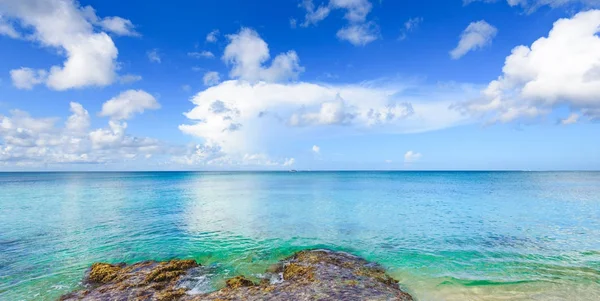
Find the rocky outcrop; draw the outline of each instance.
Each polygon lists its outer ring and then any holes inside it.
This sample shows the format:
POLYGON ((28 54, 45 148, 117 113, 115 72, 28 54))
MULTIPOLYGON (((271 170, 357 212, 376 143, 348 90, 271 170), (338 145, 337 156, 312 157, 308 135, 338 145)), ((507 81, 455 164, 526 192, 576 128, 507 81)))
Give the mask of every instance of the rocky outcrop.
POLYGON ((411 296, 400 289, 397 281, 387 275, 382 267, 350 254, 325 250, 312 250, 299 252, 271 267, 265 274, 265 278, 257 284, 241 275, 226 281, 226 287, 212 293, 192 295, 188 293, 188 288, 182 285, 186 276, 199 266, 194 260, 174 260, 166 262, 147 261, 131 265, 98 263, 92 265, 84 280, 86 289, 62 296, 60 300, 182 300, 186 301, 205 300, 221 301, 226 300, 374 300, 413 300, 411 296))

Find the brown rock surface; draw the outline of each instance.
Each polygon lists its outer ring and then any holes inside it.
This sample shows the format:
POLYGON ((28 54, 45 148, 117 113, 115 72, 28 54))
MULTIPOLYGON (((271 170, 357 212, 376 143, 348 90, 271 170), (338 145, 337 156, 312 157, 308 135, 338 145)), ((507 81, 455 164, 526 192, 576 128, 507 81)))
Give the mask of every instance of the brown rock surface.
POLYGON ((299 252, 275 265, 267 271, 267 277, 257 284, 242 276, 237 276, 226 281, 226 287, 211 293, 195 295, 189 294, 187 288, 181 286, 181 279, 192 270, 199 266, 194 260, 173 260, 166 262, 147 261, 127 266, 123 264, 117 265, 97 263, 92 266, 84 281, 86 289, 65 295, 60 299, 65 301, 80 300, 96 301, 103 300, 182 300, 186 301, 209 300, 363 300, 413 300, 411 296, 400 289, 397 281, 387 275, 382 267, 350 254, 325 250, 312 250, 299 252))

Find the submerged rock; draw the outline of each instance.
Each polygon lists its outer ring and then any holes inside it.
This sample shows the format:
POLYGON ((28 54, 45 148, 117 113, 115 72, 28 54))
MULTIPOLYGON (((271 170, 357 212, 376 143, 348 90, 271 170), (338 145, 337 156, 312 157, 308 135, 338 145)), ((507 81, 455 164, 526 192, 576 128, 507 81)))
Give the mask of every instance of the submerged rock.
POLYGON ((400 289, 397 281, 387 275, 382 267, 350 254, 325 250, 312 250, 299 252, 271 267, 266 273, 267 277, 259 283, 255 283, 243 276, 237 276, 226 281, 226 287, 211 293, 196 295, 189 294, 187 289, 179 285, 181 278, 199 265, 194 260, 174 260, 166 262, 147 261, 127 266, 123 264, 117 265, 97 263, 92 266, 84 281, 87 289, 62 296, 60 300, 182 300, 186 301, 207 300, 368 300, 395 300, 408 301, 413 300, 411 296, 400 289))

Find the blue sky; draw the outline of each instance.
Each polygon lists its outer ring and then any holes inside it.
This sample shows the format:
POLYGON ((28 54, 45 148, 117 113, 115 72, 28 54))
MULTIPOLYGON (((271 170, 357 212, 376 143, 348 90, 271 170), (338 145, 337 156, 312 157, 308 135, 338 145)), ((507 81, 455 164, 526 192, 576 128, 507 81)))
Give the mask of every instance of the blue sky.
POLYGON ((0 170, 222 170, 353 169, 432 170, 457 169, 564 170, 600 169, 600 37, 600 0, 398 1, 340 0, 230 1, 136 1, 0 0, 0 170))

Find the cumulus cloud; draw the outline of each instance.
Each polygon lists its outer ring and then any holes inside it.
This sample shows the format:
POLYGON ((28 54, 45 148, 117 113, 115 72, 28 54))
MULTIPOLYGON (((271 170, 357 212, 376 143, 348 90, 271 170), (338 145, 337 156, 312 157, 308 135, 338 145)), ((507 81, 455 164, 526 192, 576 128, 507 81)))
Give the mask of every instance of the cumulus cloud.
POLYGON ((313 145, 312 150, 313 152, 318 154, 319 152, 320 154, 320 147, 316 145, 313 145))
POLYGON ((404 23, 404 27, 401 30, 401 31, 400 35, 398 39, 401 40, 405 40, 410 32, 411 32, 417 29, 423 21, 424 19, 421 17, 418 17, 414 18, 410 18, 404 23))
POLYGON ((269 57, 268 46, 255 32, 244 29, 237 36, 231 37, 224 56, 231 67, 234 80, 225 81, 198 93, 191 99, 195 107, 184 115, 191 121, 178 127, 182 132, 201 138, 207 143, 219 147, 220 151, 230 156, 265 153, 271 143, 280 143, 291 136, 308 135, 328 131, 342 135, 353 135, 359 132, 378 131, 398 133, 406 133, 432 130, 469 122, 469 118, 457 111, 447 109, 456 100, 477 92, 474 88, 455 85, 428 87, 415 86, 408 81, 379 81, 348 84, 331 85, 320 83, 278 81, 270 74, 284 74, 290 72, 273 72, 277 65, 274 61, 269 68, 263 64, 269 57))
POLYGON ((124 74, 126 75, 119 76, 119 82, 122 84, 129 84, 142 80, 142 76, 138 75, 130 74, 124 74))
POLYGON ((404 162, 407 163, 413 163, 421 159, 422 158, 422 154, 411 150, 411 151, 406 152, 404 156, 404 162))
POLYGON ((289 159, 285 159, 285 162, 284 160, 283 166, 293 166, 295 163, 295 159, 293 158, 287 158, 289 159))
POLYGON ((80 103, 71 102, 70 107, 71 114, 62 126, 58 122, 59 118, 36 118, 23 111, 13 110, 10 116, 0 115, 0 165, 21 166, 45 166, 49 164, 103 164, 125 160, 132 160, 136 158, 154 154, 167 153, 167 149, 156 140, 148 138, 140 138, 127 135, 125 131, 126 124, 111 121, 108 129, 99 129, 90 131, 90 117, 88 112, 80 103))
POLYGON ((158 49, 153 49, 147 52, 147 54, 148 60, 153 63, 161 63, 161 57, 159 53, 158 49))
MULTIPOLYGON (((575 6, 577 5, 586 8, 596 8, 600 7, 600 1, 596 0, 507 0, 507 3, 511 6, 518 6, 524 9, 527 13, 531 13, 544 6, 548 6, 554 8, 569 6, 575 6)), ((495 2, 498 0, 463 0, 464 6, 474 2, 495 2)))
MULTIPOLYGON (((66 58, 62 66, 52 66, 43 82, 50 88, 56 90, 63 90, 93 86, 105 86, 114 82, 116 77, 118 51, 112 39, 104 32, 96 32, 95 27, 115 32, 119 30, 115 24, 119 22, 130 24, 127 20, 116 17, 111 17, 107 19, 99 19, 91 7, 80 7, 78 2, 70 0, 2 0, 0 4, 0 13, 6 18, 17 20, 21 27, 28 33, 27 40, 35 41, 43 46, 58 49, 66 58)), ((6 29, 6 23, 0 23, 3 33, 13 37, 19 37, 10 29, 6 29)))
POLYGON ((0 15, 0 35, 4 35, 14 39, 20 38, 21 36, 14 27, 12 23, 2 17, 1 13, 0 15))
POLYGON ((219 34, 220 33, 219 30, 214 30, 207 34, 206 38, 206 42, 213 43, 217 42, 219 34))
POLYGON ((190 52, 189 51, 188 56, 195 58, 213 58, 215 57, 213 53, 209 51, 202 51, 200 52, 190 52))
POLYGON ((356 46, 363 46, 379 38, 379 31, 377 25, 372 22, 367 22, 369 23, 354 24, 344 27, 337 32, 337 37, 341 40, 347 41, 356 46))
POLYGON ((298 74, 304 71, 304 68, 299 65, 299 58, 295 51, 289 51, 286 53, 277 55, 272 61, 270 67, 264 64, 270 59, 270 55, 268 46, 260 37, 256 31, 248 28, 242 28, 239 33, 228 36, 230 42, 225 49, 222 60, 231 66, 230 77, 250 81, 267 81, 272 82, 289 80, 297 78, 298 74))
POLYGON ((142 90, 128 90, 121 93, 117 96, 105 102, 102 107, 102 111, 100 112, 100 116, 109 117, 113 120, 123 120, 131 118, 133 115, 142 113, 146 110, 154 110, 160 108, 160 105, 156 99, 150 94, 142 90))
POLYGON ((83 133, 89 128, 90 124, 90 117, 88 112, 81 104, 74 102, 70 102, 70 110, 73 115, 69 116, 65 124, 65 129, 72 133, 83 133))
POLYGON ((470 23, 466 29, 461 33, 460 40, 456 48, 451 51, 450 54, 453 59, 458 59, 460 58, 469 52, 475 50, 480 49, 490 44, 497 33, 497 29, 483 20, 479 21, 470 23))
POLYGON ((36 85, 42 83, 46 80, 47 76, 47 72, 44 70, 35 70, 28 68, 22 67, 21 69, 15 69, 10 71, 10 75, 14 86, 20 89, 25 89, 30 90, 36 85))
POLYGON ((140 34, 135 31, 135 27, 131 21, 120 17, 108 17, 99 21, 100 26, 105 30, 114 34, 122 36, 139 36, 140 34))
POLYGON ((496 80, 492 81, 477 99, 455 105, 461 111, 486 118, 490 122, 507 122, 524 118, 533 118, 548 114, 555 106, 564 105, 592 119, 600 118, 600 78, 597 71, 600 66, 600 38, 597 34, 600 30, 600 9, 579 13, 571 18, 557 20, 548 36, 540 38, 530 46, 522 45, 514 48, 506 59, 503 69, 503 74, 496 80))
POLYGON ((236 80, 232 80, 204 90, 192 98, 195 107, 184 115, 194 123, 180 125, 180 129, 185 133, 200 137, 222 147, 224 152, 229 153, 259 152, 270 142, 280 141, 298 133, 294 128, 304 128, 309 131, 321 127, 340 127, 340 134, 371 130, 400 133, 417 132, 442 128, 466 122, 467 118, 456 111, 448 110, 453 98, 465 92, 454 90, 438 91, 434 93, 427 92, 423 99, 403 96, 399 84, 390 86, 372 87, 364 84, 332 86, 304 82, 283 84, 262 82, 254 83, 236 80))
POLYGON ((303 0, 300 6, 306 11, 304 22, 300 26, 307 27, 312 25, 316 25, 321 21, 328 17, 333 10, 341 10, 345 11, 344 18, 347 20, 348 24, 339 30, 336 35, 341 40, 347 41, 356 46, 363 46, 379 38, 379 27, 373 22, 366 21, 368 15, 372 9, 372 4, 367 0, 331 0, 326 4, 322 4, 317 7, 312 0, 303 0))
POLYGON ((220 80, 220 76, 218 72, 212 71, 208 72, 206 72, 203 77, 203 82, 205 86, 213 86, 219 84, 220 80))
POLYGON ((567 125, 576 124, 578 121, 580 116, 578 115, 580 114, 572 113, 567 117, 568 118, 562 119, 558 122, 562 125, 567 125))

